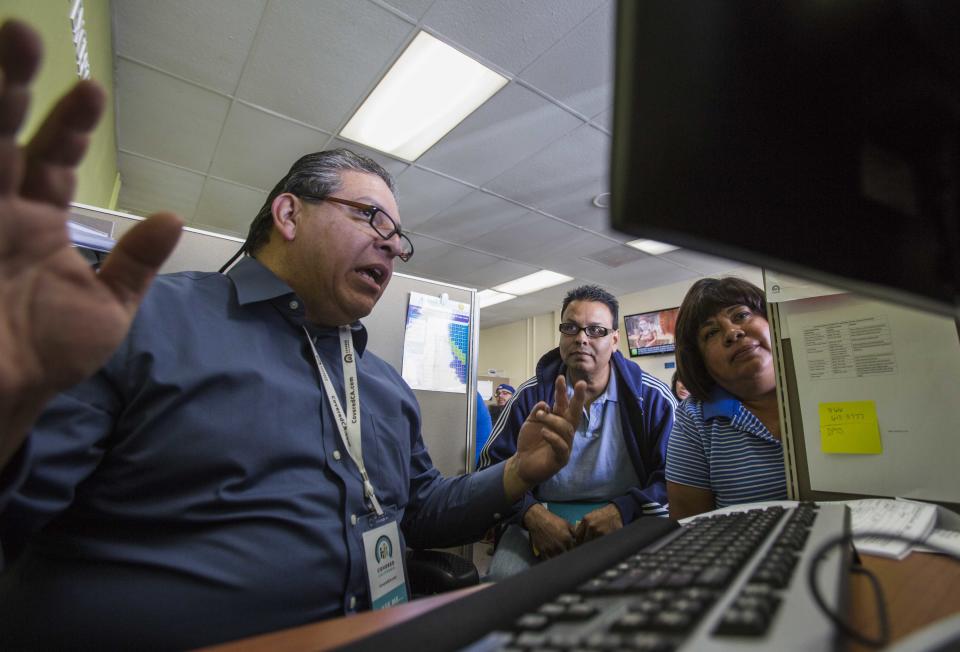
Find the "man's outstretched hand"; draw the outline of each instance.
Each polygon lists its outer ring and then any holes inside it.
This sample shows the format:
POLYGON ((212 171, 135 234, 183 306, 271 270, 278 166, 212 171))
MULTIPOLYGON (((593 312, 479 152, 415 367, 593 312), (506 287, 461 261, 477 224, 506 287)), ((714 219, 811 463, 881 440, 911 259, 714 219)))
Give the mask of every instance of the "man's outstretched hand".
POLYGON ((585 381, 580 381, 575 385, 572 399, 568 399, 565 377, 561 374, 556 380, 554 406, 550 407, 544 401, 536 404, 522 426, 518 437, 516 453, 508 459, 504 469, 504 485, 508 500, 515 501, 526 491, 548 479, 565 466, 571 453, 574 434, 583 411, 586 389, 585 381))
POLYGON ((67 211, 76 184, 75 171, 86 150, 90 134, 100 118, 105 100, 102 90, 93 82, 81 81, 56 104, 26 148, 19 147, 14 138, 25 117, 29 101, 29 86, 39 64, 42 49, 37 34, 24 24, 10 20, 0 28, 0 469, 14 454, 46 402, 58 392, 90 375, 104 363, 126 334, 148 286, 179 238, 182 222, 173 214, 158 214, 132 228, 116 246, 97 274, 70 244, 66 227, 67 211))

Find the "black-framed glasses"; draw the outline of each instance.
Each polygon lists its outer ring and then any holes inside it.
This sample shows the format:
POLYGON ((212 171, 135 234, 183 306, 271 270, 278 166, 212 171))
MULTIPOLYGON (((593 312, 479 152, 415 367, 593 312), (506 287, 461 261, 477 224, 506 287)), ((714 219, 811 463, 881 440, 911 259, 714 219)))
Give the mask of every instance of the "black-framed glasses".
POLYGON ((600 338, 605 337, 610 333, 616 329, 593 324, 582 327, 575 323, 571 322, 564 322, 559 325, 559 332, 563 335, 574 336, 578 335, 580 331, 584 331, 589 338, 600 338))
POLYGON ((398 257, 406 263, 413 255, 414 250, 412 242, 407 235, 402 232, 401 228, 390 215, 377 206, 329 196, 322 196, 307 194, 297 194, 299 198, 316 201, 327 201, 347 206, 356 209, 366 218, 369 224, 378 235, 385 240, 389 240, 395 235, 399 236, 401 252, 398 257))

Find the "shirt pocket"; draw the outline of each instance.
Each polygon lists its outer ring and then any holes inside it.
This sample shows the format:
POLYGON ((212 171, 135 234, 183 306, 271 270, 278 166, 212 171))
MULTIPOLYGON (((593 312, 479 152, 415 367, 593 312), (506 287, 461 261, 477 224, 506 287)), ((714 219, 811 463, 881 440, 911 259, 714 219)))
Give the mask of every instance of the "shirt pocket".
POLYGON ((388 505, 396 505, 401 512, 409 500, 411 452, 410 436, 410 423, 406 418, 377 415, 370 417, 374 433, 375 467, 368 470, 380 502, 388 505))

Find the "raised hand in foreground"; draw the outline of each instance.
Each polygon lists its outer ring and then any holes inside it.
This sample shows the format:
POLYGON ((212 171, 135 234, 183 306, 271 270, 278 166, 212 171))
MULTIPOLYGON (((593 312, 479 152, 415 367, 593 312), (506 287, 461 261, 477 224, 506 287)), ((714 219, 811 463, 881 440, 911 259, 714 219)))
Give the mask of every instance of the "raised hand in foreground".
POLYGON ((42 50, 37 33, 22 23, 11 21, 0 27, 0 469, 16 453, 35 419, 52 396, 96 371, 121 342, 153 277, 178 240, 182 223, 175 215, 163 213, 153 216, 127 232, 96 274, 70 243, 66 226, 68 204, 74 194, 76 168, 85 153, 91 133, 101 116, 106 96, 97 84, 82 80, 56 104, 26 148, 17 146, 15 136, 27 113, 30 83, 39 65, 42 50))

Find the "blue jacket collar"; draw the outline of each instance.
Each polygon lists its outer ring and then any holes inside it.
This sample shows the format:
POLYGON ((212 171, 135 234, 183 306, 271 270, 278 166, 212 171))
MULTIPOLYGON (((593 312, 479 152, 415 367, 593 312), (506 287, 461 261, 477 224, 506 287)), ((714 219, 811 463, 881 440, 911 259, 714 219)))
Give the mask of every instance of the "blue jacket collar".
MULTIPOLYGON (((552 401, 553 391, 553 384, 560 373, 565 373, 566 367, 563 363, 560 355, 559 346, 543 355, 538 362, 536 374, 539 382, 548 388, 549 401, 552 401)), ((624 382, 633 395, 640 397, 643 373, 639 366, 626 360, 619 351, 614 351, 611 360, 614 366, 614 377, 620 382, 624 382)))

